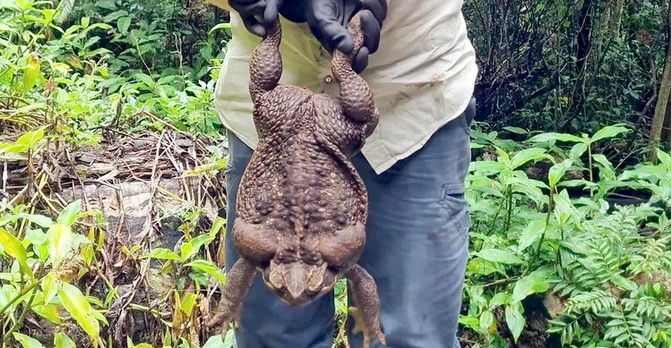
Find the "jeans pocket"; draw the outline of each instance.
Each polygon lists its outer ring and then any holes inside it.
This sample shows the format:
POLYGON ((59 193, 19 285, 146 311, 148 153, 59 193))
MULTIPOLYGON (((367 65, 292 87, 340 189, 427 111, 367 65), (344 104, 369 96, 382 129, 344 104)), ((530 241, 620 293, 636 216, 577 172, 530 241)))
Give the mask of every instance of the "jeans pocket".
POLYGON ((450 185, 443 185, 438 203, 444 211, 447 227, 455 232, 462 238, 467 237, 471 225, 470 212, 470 207, 463 190, 455 189, 454 188, 450 189, 450 185))

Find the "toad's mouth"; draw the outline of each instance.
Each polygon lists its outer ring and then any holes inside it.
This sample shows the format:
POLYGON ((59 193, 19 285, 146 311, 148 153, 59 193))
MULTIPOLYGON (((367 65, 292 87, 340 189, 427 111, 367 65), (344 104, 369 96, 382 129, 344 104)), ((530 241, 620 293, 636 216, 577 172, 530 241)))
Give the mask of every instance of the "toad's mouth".
POLYGON ((293 306, 304 307, 333 289, 338 279, 337 275, 333 270, 329 269, 327 263, 322 262, 320 265, 309 264, 299 261, 280 263, 272 260, 269 266, 264 269, 262 273, 262 277, 267 287, 279 295, 283 302, 293 306))

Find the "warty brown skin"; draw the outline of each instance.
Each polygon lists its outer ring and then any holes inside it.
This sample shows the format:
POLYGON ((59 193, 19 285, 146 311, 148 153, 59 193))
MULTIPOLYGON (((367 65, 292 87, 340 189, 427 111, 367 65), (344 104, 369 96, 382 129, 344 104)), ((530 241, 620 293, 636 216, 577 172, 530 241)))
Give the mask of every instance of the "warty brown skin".
MULTIPOLYGON (((279 21, 252 53, 250 64, 250 92, 254 106, 253 116, 259 138, 258 145, 242 177, 238 192, 236 217, 232 234, 241 257, 229 272, 218 314, 207 325, 223 324, 222 335, 226 333, 230 321, 237 320, 243 299, 250 288, 255 272, 261 272, 265 284, 285 302, 295 306, 305 306, 331 290, 342 275, 347 277, 358 307, 350 310, 356 318, 357 328, 364 333, 364 347, 368 348, 373 337, 386 344, 379 320, 379 298, 374 280, 367 271, 357 264, 366 242, 367 194, 364 184, 349 159, 361 148, 378 123, 379 116, 369 85, 351 69, 352 58, 336 50, 332 59, 332 71, 340 86, 340 98, 335 98, 325 94, 315 94, 303 88, 278 84, 283 70, 279 49, 281 29, 279 21)), ((355 49, 361 46, 363 38, 357 14, 347 26, 355 42, 355 49)))

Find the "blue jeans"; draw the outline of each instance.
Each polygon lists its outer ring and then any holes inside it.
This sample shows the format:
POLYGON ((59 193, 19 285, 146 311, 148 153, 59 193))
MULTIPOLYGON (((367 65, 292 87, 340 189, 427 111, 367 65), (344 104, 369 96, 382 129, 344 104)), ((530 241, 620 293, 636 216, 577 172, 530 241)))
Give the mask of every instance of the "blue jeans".
MULTIPOLYGON (((381 302, 381 325, 386 337, 388 348, 460 348, 456 335, 462 300, 462 292, 468 254, 470 221, 469 206, 464 197, 465 178, 471 159, 469 129, 474 107, 473 103, 464 114, 440 128, 421 149, 378 176, 360 153, 352 160, 363 179, 369 194, 369 212, 366 248, 359 263, 376 279, 381 302)), ((258 273, 252 287, 244 300, 239 329, 235 330, 236 348, 331 348, 334 334, 334 294, 326 295, 307 307, 298 309, 287 306, 268 290, 258 273)), ((231 267, 239 257, 230 237, 235 215, 236 195, 241 176, 253 151, 228 131, 230 157, 227 178, 228 205, 227 209, 226 268, 231 267)), ((362 348, 362 335, 349 333, 348 340, 352 348, 362 348)), ((378 348, 380 343, 374 339, 372 346, 378 348)))

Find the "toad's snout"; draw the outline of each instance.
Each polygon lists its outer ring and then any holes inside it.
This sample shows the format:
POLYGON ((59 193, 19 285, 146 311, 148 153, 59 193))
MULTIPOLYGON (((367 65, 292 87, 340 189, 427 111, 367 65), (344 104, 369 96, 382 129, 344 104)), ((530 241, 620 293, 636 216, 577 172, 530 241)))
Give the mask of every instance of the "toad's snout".
POLYGON ((272 259, 270 266, 263 271, 263 280, 268 287, 279 295, 284 302, 290 305, 301 307, 307 305, 324 294, 332 290, 337 280, 332 271, 328 270, 326 262, 319 265, 306 264, 302 261, 298 261, 285 263, 278 263, 272 259))

